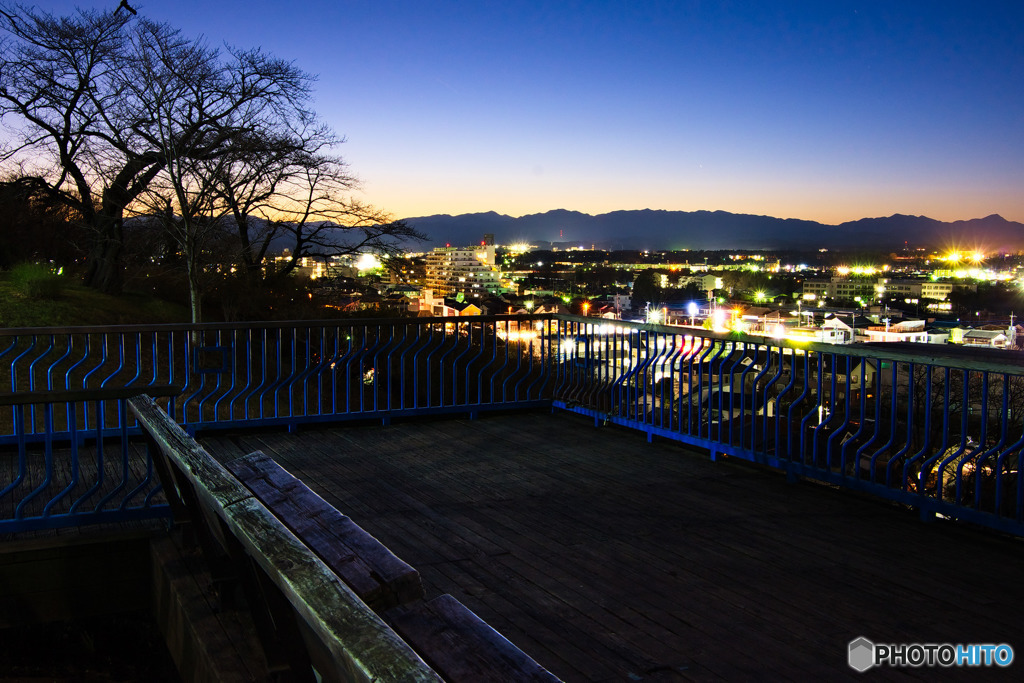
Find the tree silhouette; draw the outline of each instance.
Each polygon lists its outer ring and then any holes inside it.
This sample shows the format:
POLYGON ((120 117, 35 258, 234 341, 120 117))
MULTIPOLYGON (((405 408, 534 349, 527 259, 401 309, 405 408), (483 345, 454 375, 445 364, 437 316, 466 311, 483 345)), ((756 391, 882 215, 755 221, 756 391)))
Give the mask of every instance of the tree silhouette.
POLYGON ((92 238, 85 271, 85 283, 107 292, 119 292, 123 283, 124 218, 134 215, 174 216, 166 225, 181 249, 194 255, 185 262, 199 263, 203 240, 197 238, 221 225, 220 215, 233 218, 241 244, 237 256, 248 272, 259 272, 272 239, 283 234, 290 238, 293 256, 329 254, 332 249, 393 251, 395 240, 419 235, 380 211, 345 197, 355 181, 333 149, 341 140, 320 124, 309 106, 313 79, 290 63, 255 49, 212 49, 200 40, 185 39, 175 28, 137 17, 125 3, 110 11, 79 10, 66 18, 20 5, 0 3, 0 30, 7 35, 0 45, 0 116, 18 132, 0 160, 37 184, 53 200, 74 209, 92 238), (349 230, 339 239, 337 227, 349 230))
POLYGON ((653 305, 661 302, 662 298, 662 290, 658 283, 660 279, 659 274, 652 269, 646 269, 637 274, 633 284, 632 293, 631 297, 635 308, 640 308, 649 303, 653 305))

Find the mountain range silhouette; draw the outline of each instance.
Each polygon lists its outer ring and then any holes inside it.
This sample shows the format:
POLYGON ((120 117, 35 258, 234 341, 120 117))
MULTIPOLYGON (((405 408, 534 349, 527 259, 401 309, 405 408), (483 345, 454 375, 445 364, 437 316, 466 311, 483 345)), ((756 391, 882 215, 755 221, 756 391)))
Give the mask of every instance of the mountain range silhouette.
POLYGON ((430 246, 477 244, 484 233, 493 233, 497 244, 525 242, 542 247, 559 246, 592 246, 603 249, 696 250, 743 249, 754 250, 806 249, 863 250, 892 250, 921 247, 943 249, 981 250, 987 252, 1015 252, 1024 248, 1024 224, 1007 220, 996 214, 981 218, 951 222, 945 222, 923 216, 897 214, 887 217, 868 218, 831 225, 812 221, 716 211, 625 210, 596 215, 561 209, 515 218, 494 212, 404 218, 405 222, 428 235, 430 246))

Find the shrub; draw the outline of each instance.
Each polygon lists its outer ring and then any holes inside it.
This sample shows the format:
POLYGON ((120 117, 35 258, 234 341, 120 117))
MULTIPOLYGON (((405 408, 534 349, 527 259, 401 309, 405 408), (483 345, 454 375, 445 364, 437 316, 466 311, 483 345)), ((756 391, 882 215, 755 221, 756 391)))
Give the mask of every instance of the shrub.
POLYGON ((63 291, 63 280, 60 274, 54 271, 47 265, 35 263, 23 263, 12 268, 8 274, 9 281, 28 298, 37 299, 56 299, 60 297, 63 291))

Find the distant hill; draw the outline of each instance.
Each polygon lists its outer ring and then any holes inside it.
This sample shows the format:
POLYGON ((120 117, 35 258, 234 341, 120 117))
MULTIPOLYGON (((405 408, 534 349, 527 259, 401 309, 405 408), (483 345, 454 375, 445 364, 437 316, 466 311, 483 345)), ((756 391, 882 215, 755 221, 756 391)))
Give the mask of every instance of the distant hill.
POLYGON ((477 244, 484 233, 493 233, 498 244, 522 241, 543 246, 567 244, 608 249, 798 249, 817 248, 840 249, 897 249, 907 245, 913 247, 935 247, 982 248, 987 251, 1016 251, 1024 249, 1024 224, 1008 221, 997 215, 964 221, 944 222, 922 216, 895 215, 887 217, 869 218, 832 225, 811 221, 715 211, 626 210, 596 215, 559 209, 515 218, 494 212, 405 218, 406 222, 427 235, 432 246, 477 244))

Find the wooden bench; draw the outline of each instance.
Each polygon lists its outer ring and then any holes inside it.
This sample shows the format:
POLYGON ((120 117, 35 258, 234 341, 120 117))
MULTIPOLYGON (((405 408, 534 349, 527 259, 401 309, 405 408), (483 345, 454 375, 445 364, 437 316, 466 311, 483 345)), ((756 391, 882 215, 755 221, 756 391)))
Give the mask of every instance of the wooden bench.
POLYGON ((385 616, 396 632, 422 656, 430 666, 446 680, 455 683, 473 683, 483 681, 491 683, 517 683, 521 682, 552 683, 560 680, 537 663, 450 594, 443 594, 433 599, 391 609, 385 616))
POLYGON ((365 603, 379 613, 389 608, 424 598, 419 572, 397 557, 375 538, 327 502, 267 455, 258 451, 225 463, 226 467, 279 519, 343 580, 365 603))
POLYGON ((536 681, 554 682, 559 680, 449 594, 425 602, 419 573, 268 456, 258 451, 221 465, 148 398, 128 401, 153 448, 165 457, 154 455, 173 506, 183 516, 198 522, 205 553, 218 563, 218 554, 234 556, 233 567, 254 565, 261 571, 246 591, 251 609, 265 600, 272 631, 264 639, 269 661, 281 667, 282 657, 292 656, 287 665, 293 674, 309 666, 324 680, 442 680, 457 683, 536 681), (288 633, 287 622, 297 619, 300 638, 288 633), (280 603, 290 605, 282 614, 280 603))
POLYGON ((543 668, 451 595, 445 594, 428 601, 423 600, 422 583, 418 572, 266 454, 258 451, 225 463, 226 467, 275 515, 347 583, 349 587, 380 615, 446 681, 451 683, 552 682, 560 680, 543 668))

